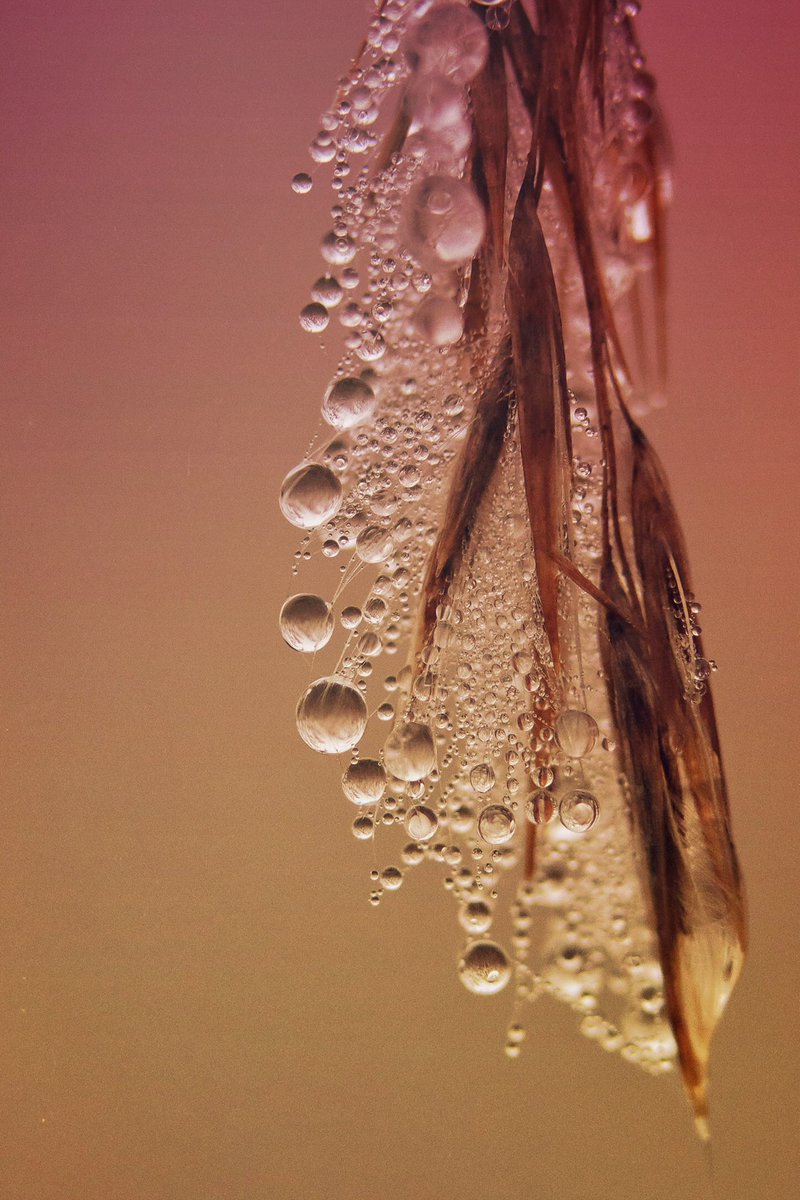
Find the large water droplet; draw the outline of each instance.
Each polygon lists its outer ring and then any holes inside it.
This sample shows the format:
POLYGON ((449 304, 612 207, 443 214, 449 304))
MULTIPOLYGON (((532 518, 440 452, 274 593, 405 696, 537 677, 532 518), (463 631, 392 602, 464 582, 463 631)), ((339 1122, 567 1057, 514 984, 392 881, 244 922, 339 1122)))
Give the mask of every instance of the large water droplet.
POLYGON ((437 832, 439 821, 433 810, 423 805, 413 806, 407 813, 404 822, 406 831, 415 842, 423 842, 429 840, 437 832))
POLYGON ((367 721, 367 707, 361 694, 352 684, 341 678, 333 676, 319 679, 309 686, 298 703, 296 717, 298 731, 307 745, 319 752, 329 754, 341 753, 355 747, 363 735, 367 721))
POLYGON ((581 758, 589 754, 594 747, 598 732, 598 727, 594 719, 586 712, 579 710, 566 710, 557 719, 555 723, 555 734, 558 745, 569 758, 581 758))
POLYGON ((525 803, 525 814, 528 821, 534 824, 545 824, 551 821, 555 813, 556 807, 555 799, 549 791, 542 789, 533 793, 525 803))
POLYGON ((504 950, 497 943, 490 941, 477 941, 469 945, 459 963, 458 970, 461 981, 470 992, 477 995, 492 995, 501 991, 507 984, 511 976, 511 964, 504 950))
POLYGON ((369 759, 361 759, 349 765, 342 778, 342 789, 346 797, 354 803, 360 805, 374 805, 379 802, 384 793, 386 785, 386 774, 384 768, 377 760, 369 759))
POLYGON ((282 513, 291 524, 303 529, 313 529, 325 523, 335 515, 341 505, 342 491, 340 482, 330 469, 316 463, 307 463, 297 467, 286 476, 281 488, 279 502, 282 513))
POLYGON ((311 190, 313 181, 310 175, 305 172, 299 172, 292 179, 291 184, 293 191, 298 194, 305 194, 311 190))
POLYGON ((414 330, 421 339, 433 346, 442 346, 454 344, 461 338, 464 329, 462 310, 456 302, 446 297, 429 296, 420 303, 416 310, 413 320, 414 330))
POLYGON ((384 761, 389 771, 398 778, 407 781, 413 781, 425 778, 433 769, 436 763, 434 743, 431 729, 426 725, 415 722, 404 722, 397 725, 384 745, 384 761))
POLYGON ((468 183, 444 176, 434 175, 424 179, 413 188, 406 203, 407 235, 410 247, 421 261, 434 267, 443 265, 454 266, 470 261, 480 246, 485 232, 485 215, 483 207, 477 195, 468 183))
POLYGON ((478 819, 478 831, 483 840, 492 845, 500 845, 508 841, 513 837, 516 826, 514 817, 510 809, 503 805, 490 805, 482 811, 478 819))
POLYGON ((564 827, 573 832, 580 833, 588 830, 594 825, 600 809, 594 794, 584 790, 575 790, 567 793, 562 797, 559 807, 559 818, 564 827))
POLYGON ((480 794, 484 794, 490 792, 494 786, 495 782, 495 773, 492 767, 489 763, 480 763, 473 767, 470 773, 470 783, 473 789, 480 794))
POLYGON ((316 302, 311 302, 301 310, 299 318, 301 326, 306 332, 318 333, 324 331, 329 322, 329 315, 328 311, 323 304, 316 302))
POLYGON ((493 914, 491 906, 485 900, 471 900, 464 904, 459 911, 459 922, 466 931, 473 934, 480 934, 486 932, 492 924, 493 914))
POLYGON ((420 74, 445 76, 460 84, 466 84, 478 74, 485 64, 488 54, 488 36, 482 21, 460 3, 446 3, 435 8, 412 27, 403 47, 410 69, 420 74))
POLYGON ((357 378, 347 377, 334 382, 327 392, 322 405, 322 417, 332 426, 339 429, 348 429, 368 419, 374 412, 376 401, 372 388, 362 380, 357 378))
POLYGON ((287 644, 296 650, 303 652, 313 652, 325 646, 332 635, 334 627, 334 621, 330 605, 321 597, 316 594, 296 594, 285 601, 280 613, 279 622, 282 635, 287 644))

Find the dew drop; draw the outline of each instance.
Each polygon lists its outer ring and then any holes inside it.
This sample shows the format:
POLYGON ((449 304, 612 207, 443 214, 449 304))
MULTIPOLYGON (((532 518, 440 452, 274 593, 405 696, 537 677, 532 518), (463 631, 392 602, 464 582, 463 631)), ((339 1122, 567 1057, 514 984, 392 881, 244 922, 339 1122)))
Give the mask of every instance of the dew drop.
POLYGON ((559 818, 563 826, 570 831, 578 833, 585 832, 595 824, 599 811, 598 802, 593 794, 584 790, 575 790, 565 794, 560 801, 559 810, 559 818))
POLYGON ((478 831, 482 839, 490 845, 500 845, 508 841, 513 837, 516 827, 515 819, 510 809, 503 805, 490 805, 481 812, 478 821, 478 831))
POLYGON ((459 978, 467 990, 477 995, 492 995, 501 991, 507 984, 511 976, 511 964, 505 952, 497 943, 490 941, 477 941, 468 946, 458 965, 459 978))
POLYGON ((311 290, 311 295, 313 300, 323 305, 328 309, 335 307, 341 302, 343 291, 339 283, 334 277, 328 275, 319 278, 314 284, 311 290))
POLYGON ((495 782, 495 773, 492 767, 489 763, 481 763, 472 768, 470 775, 470 783, 473 790, 480 794, 484 794, 490 792, 494 786, 495 782))
POLYGON ((525 803, 525 815, 528 821, 534 824, 545 824, 551 821, 555 813, 556 807, 555 799, 549 791, 542 789, 533 793, 525 803))
POLYGON ((314 682, 306 689, 297 706, 296 717, 298 732, 307 745, 321 753, 334 754, 353 749, 361 739, 367 723, 367 708, 361 693, 350 683, 340 677, 332 676, 322 678, 314 682))
POLYGON ((280 630, 285 642, 295 650, 308 653, 318 650, 326 645, 333 633, 334 623, 331 607, 323 598, 317 595, 304 593, 295 595, 286 600, 281 610, 279 620, 280 630))
POLYGON ((313 302, 308 304, 301 310, 299 319, 301 326, 306 332, 319 333, 323 331, 327 328, 329 321, 329 314, 327 308, 322 304, 317 302, 313 302))
POLYGON ((373 564, 383 562, 392 552, 392 541, 388 532, 378 526, 368 526, 360 532, 356 540, 356 553, 362 561, 373 564))
POLYGON ((313 529, 325 523, 335 515, 341 505, 342 489, 339 481, 330 469, 316 463, 306 463, 292 470, 285 478, 281 488, 279 502, 282 513, 291 524, 303 529, 313 529))
POLYGON ((491 926, 493 918, 493 912, 491 907, 485 900, 471 900, 464 904, 459 911, 459 921, 461 925, 468 933, 475 934, 485 933, 491 926))
POLYGON ((292 190, 298 194, 306 194, 311 190, 313 181, 310 175, 305 172, 298 172, 293 178, 291 182, 292 190))
POLYGON ((436 833, 439 824, 437 816, 431 808, 421 805, 417 805, 408 810, 404 822, 405 829, 411 838, 416 842, 423 842, 429 840, 436 833))
POLYGON ((488 35, 480 18, 458 3, 444 3, 425 15, 412 29, 405 41, 403 48, 411 70, 420 75, 437 75, 446 77, 459 84, 466 84, 482 70, 488 55, 488 35))
POLYGON ((407 236, 412 250, 422 261, 435 266, 455 266, 472 260, 484 237, 486 220, 483 207, 476 193, 468 183, 444 176, 434 175, 421 180, 412 190, 406 203, 407 236))
POLYGON ((352 827, 353 836, 361 840, 366 840, 372 838, 374 831, 374 821, 369 815, 362 815, 355 818, 352 827))
POLYGON ((382 886, 388 890, 395 890, 399 889, 403 881, 403 875, 401 869, 391 866, 386 868, 381 872, 380 879, 382 886))
POLYGON ((588 755, 594 747, 598 732, 598 725, 589 713, 579 710, 566 710, 557 719, 555 723, 555 734, 558 745, 568 757, 577 759, 588 755))
POLYGON ((368 419, 374 412, 376 401, 372 388, 362 379, 347 377, 334 382, 328 390, 322 404, 322 414, 327 423, 337 429, 349 429, 368 419))
POLYGON ((464 330, 462 311, 458 304, 449 298, 433 296, 429 296, 419 304, 413 319, 414 330, 419 337, 430 345, 437 346, 452 345, 460 339, 464 330))
POLYGON ((386 773, 379 761, 371 759, 361 759, 349 765, 342 778, 342 789, 346 797, 353 803, 364 806, 377 804, 383 796, 386 785, 386 773))
POLYGON ((416 722, 402 722, 395 727, 384 745, 384 761, 389 771, 398 778, 407 781, 413 781, 425 778, 433 769, 436 763, 434 743, 431 729, 426 725, 416 722))

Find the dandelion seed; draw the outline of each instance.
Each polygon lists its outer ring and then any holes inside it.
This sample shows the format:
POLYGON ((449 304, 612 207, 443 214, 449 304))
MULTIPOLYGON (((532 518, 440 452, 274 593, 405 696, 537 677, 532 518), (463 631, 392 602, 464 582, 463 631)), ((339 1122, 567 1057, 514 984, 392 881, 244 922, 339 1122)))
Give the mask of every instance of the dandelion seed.
MULTIPOLYGON (((633 7, 613 0, 481 0, 477 4, 380 1, 368 38, 310 148, 314 162, 335 161, 332 227, 321 239, 322 257, 337 273, 317 280, 305 314, 316 329, 337 304, 346 349, 320 408, 328 431, 318 453, 289 473, 281 491, 282 513, 306 534, 303 555, 336 562, 337 581, 291 596, 281 614, 281 632, 294 649, 319 651, 341 629, 330 673, 310 683, 297 708, 298 730, 321 753, 350 755, 341 784, 346 799, 361 807, 352 830, 409 866, 441 863, 467 940, 457 972, 468 991, 489 996, 513 984, 515 1009, 505 1053, 516 1058, 524 1037, 519 1007, 545 992, 574 1008, 583 1034, 655 1075, 679 1064, 701 1134, 707 1134, 707 1073, 711 1035, 735 983, 745 947, 745 913, 708 682, 713 665, 704 655, 682 538, 659 461, 631 414, 662 390, 664 219, 670 189, 661 117, 633 28, 633 7), (512 920, 508 946, 487 937, 503 902, 512 920), (381 679, 382 657, 395 654, 399 662, 381 679)), ((371 904, 401 886, 404 872, 390 862, 372 878, 371 904)))

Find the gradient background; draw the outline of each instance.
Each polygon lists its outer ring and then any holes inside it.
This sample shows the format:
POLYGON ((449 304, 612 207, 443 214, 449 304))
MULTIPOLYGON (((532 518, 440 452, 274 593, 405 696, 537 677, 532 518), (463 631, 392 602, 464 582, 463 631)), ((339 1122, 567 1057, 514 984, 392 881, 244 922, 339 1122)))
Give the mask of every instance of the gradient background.
MULTIPOLYGON (((276 512, 279 479, 303 454, 335 356, 301 333, 295 317, 319 268, 328 188, 298 199, 287 186, 365 24, 361 0, 94 0, 6 0, 1 19, 5 245, 2 272, 3 844, 0 1002, 1 1200, 200 1200, 535 1197, 693 1200, 710 1194, 706 1165, 676 1079, 655 1082, 576 1035, 573 1014, 545 1002, 531 1012, 523 1058, 512 1064, 500 1054, 508 1000, 476 1002, 454 978, 459 933, 435 872, 420 872, 375 912, 366 904, 370 850, 353 841, 335 765, 304 750, 293 731, 293 704, 308 669, 278 641, 275 614, 288 589, 293 537, 276 512)), ((640 24, 676 144, 677 193, 671 223, 671 406, 648 424, 667 465, 690 545, 708 650, 721 663, 715 693, 752 913, 751 959, 715 1042, 712 1104, 718 1198, 792 1197, 798 1180, 798 887, 797 512, 798 112, 796 3, 650 1, 640 24)))

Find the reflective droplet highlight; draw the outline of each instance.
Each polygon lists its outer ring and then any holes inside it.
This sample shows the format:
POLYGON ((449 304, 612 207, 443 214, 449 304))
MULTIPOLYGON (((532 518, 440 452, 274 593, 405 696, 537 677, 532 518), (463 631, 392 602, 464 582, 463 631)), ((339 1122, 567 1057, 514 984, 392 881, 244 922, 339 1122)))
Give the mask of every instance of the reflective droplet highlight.
POLYGON ((330 520, 337 512, 341 504, 342 490, 339 480, 330 469, 316 463, 307 463, 297 467, 287 475, 282 485, 279 500, 280 507, 284 516, 291 524, 303 529, 313 529, 330 520))
POLYGON ((436 761, 432 731, 428 726, 417 722, 402 722, 396 726, 384 745, 384 761, 389 771, 396 777, 406 781, 413 781, 425 778, 434 768, 436 761))
POLYGON ((560 748, 568 757, 577 759, 588 755, 594 747, 598 732, 597 724, 591 715, 581 710, 566 710, 557 719, 555 723, 555 737, 560 748))

